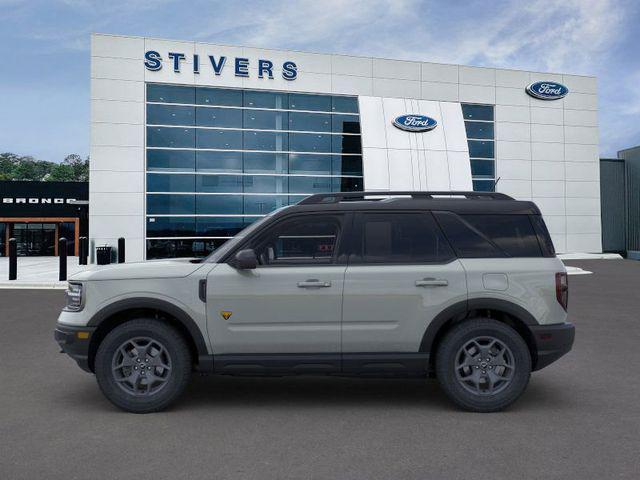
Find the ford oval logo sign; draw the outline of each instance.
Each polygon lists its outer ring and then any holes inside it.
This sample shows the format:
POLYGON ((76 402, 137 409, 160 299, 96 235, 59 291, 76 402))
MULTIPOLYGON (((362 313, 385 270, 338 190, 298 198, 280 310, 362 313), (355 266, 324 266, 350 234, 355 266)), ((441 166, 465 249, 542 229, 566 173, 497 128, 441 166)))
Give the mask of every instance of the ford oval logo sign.
POLYGON ((526 92, 532 97, 544 100, 556 100, 565 97, 569 91, 567 87, 559 83, 546 81, 539 81, 531 84, 526 87, 526 92))
POLYGON ((394 119, 393 124, 396 127, 403 130, 411 132, 422 132, 434 129, 437 125, 437 121, 430 117, 424 115, 412 114, 408 114, 402 115, 394 119))

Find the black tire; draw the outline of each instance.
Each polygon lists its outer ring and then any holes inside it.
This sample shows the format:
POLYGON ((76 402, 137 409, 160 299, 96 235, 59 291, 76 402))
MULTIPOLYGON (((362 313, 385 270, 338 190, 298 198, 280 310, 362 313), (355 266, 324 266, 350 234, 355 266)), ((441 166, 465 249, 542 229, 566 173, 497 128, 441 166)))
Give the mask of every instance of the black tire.
POLYGON ((192 360, 186 341, 176 329, 160 321, 151 319, 134 319, 116 327, 104 338, 99 346, 95 359, 95 372, 98 384, 104 395, 116 406, 126 411, 134 413, 149 413, 163 410, 173 403, 184 390, 189 381, 192 368, 192 360), (114 374, 114 366, 118 361, 120 366, 125 364, 123 352, 132 347, 126 359, 127 367, 120 367, 114 374), (133 378, 125 374, 136 375, 135 383, 124 378, 133 378), (140 352, 132 345, 141 344, 140 352), (139 388, 148 392, 135 392, 139 388), (121 378, 120 382, 116 380, 117 375, 121 378), (145 365, 145 360, 152 362, 145 365))
MULTIPOLYGON (((502 410, 517 400, 526 389, 531 374, 531 356, 527 345, 521 336, 511 327, 495 320, 482 318, 468 320, 456 325, 445 335, 436 352, 436 375, 441 386, 450 399, 457 405, 466 410, 477 412, 493 412, 502 410), (484 354, 473 356, 466 352, 474 352, 474 344, 485 349, 493 345, 491 352, 497 351, 498 346, 505 352, 504 356, 495 356, 491 353, 481 358, 484 354), (488 374, 502 372, 506 380, 496 380, 497 375, 491 376, 492 382, 488 381, 488 374), (511 363, 514 369, 496 365, 511 363), (508 357, 509 361, 501 360, 508 357), (473 342, 480 339, 479 343, 473 342)), ((477 347, 478 352, 484 351, 477 347)))

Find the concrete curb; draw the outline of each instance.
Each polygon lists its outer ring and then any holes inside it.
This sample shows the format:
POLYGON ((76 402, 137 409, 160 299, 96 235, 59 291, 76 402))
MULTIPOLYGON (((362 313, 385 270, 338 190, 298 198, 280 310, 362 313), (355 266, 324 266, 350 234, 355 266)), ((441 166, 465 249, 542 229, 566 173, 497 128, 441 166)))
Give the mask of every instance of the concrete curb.
POLYGON ((15 280, 17 281, 4 281, 0 282, 0 289, 67 289, 67 282, 29 282, 21 281, 15 280))

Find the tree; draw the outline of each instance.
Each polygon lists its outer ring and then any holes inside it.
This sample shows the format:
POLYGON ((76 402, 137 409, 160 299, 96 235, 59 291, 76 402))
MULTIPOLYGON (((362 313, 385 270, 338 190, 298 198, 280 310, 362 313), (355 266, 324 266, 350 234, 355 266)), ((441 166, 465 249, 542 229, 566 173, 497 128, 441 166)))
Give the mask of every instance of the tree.
POLYGON ((70 166, 73 172, 73 180, 78 181, 88 181, 89 177, 89 160, 88 156, 84 161, 80 156, 76 154, 72 154, 65 157, 62 164, 70 166))
POLYGON ((72 166, 62 163, 64 164, 58 164, 53 167, 50 173, 46 175, 45 180, 48 181, 74 181, 75 179, 74 171, 72 166))
POLYGON ((83 160, 79 155, 75 154, 67 155, 61 164, 34 159, 32 156, 22 156, 6 152, 8 153, 0 153, 0 180, 54 181, 88 181, 89 175, 89 157, 83 160))

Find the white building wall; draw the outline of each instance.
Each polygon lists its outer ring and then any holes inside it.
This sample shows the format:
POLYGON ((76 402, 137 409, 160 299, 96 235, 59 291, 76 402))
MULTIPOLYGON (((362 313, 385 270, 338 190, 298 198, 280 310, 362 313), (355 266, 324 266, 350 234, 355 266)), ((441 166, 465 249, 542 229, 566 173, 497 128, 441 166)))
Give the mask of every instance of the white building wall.
POLYGON ((90 234, 93 245, 114 244, 119 236, 127 238, 127 261, 144 259, 145 200, 144 117, 144 81, 322 93, 360 95, 366 187, 377 190, 392 188, 439 188, 448 182, 456 188, 469 188, 468 155, 459 102, 495 104, 496 124, 496 168, 499 181, 496 189, 520 199, 533 200, 542 209, 558 252, 601 252, 596 78, 589 77, 337 55, 319 54, 96 34, 92 38, 91 65, 91 131, 90 234), (390 127, 390 111, 402 113, 434 112, 431 116, 442 121, 443 128, 421 134, 409 134, 390 127), (267 58, 277 64, 285 60, 295 61, 298 66, 298 78, 290 83, 277 74, 274 79, 259 79, 256 70, 257 58, 267 58), (556 80, 567 86, 570 93, 562 100, 544 101, 528 97, 523 88, 536 80, 556 80), (206 59, 209 54, 248 57, 251 65, 249 78, 235 78, 231 63, 216 77, 206 59), (155 72, 144 69, 143 58, 146 50, 158 50, 165 60, 162 70, 155 72), (180 73, 175 73, 166 60, 168 51, 185 53, 187 58, 180 73), (194 74, 190 65, 192 53, 201 54, 201 74, 194 74), (382 103, 384 112, 381 117, 376 101, 382 103))
POLYGON ((419 100, 412 99, 359 96, 359 103, 361 117, 364 183, 365 189, 374 191, 471 190, 472 186, 470 164, 464 124, 460 103, 419 100), (423 133, 413 133, 397 129, 391 124, 395 118, 406 113, 419 113, 434 118, 439 124, 433 131, 423 133))

